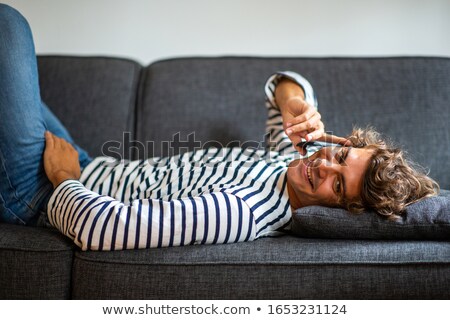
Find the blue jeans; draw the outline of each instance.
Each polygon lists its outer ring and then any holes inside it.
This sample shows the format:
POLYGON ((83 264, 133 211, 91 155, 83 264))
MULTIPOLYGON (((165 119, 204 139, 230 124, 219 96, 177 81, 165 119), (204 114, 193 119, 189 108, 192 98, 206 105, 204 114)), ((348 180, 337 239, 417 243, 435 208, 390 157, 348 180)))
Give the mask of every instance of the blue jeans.
POLYGON ((80 167, 85 167, 91 160, 87 153, 74 143, 68 132, 56 117, 41 100, 40 93, 36 58, 31 30, 26 20, 18 11, 4 4, 0 4, 0 222, 27 225, 37 225, 45 215, 45 208, 53 189, 45 174, 42 157, 45 145, 44 132, 48 130, 72 143, 79 153, 80 167))

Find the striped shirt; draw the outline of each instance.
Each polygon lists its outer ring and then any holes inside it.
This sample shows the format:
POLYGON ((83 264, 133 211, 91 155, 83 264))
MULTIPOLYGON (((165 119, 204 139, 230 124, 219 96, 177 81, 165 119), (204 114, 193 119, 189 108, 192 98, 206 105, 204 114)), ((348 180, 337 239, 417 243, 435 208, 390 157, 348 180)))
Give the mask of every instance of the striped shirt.
POLYGON ((279 72, 270 77, 265 87, 268 112, 266 149, 213 148, 194 151, 170 157, 134 161, 126 163, 107 157, 96 157, 82 172, 80 180, 66 180, 55 189, 48 203, 47 212, 49 222, 64 234, 69 237, 83 250, 114 250, 241 242, 254 240, 258 238, 278 235, 288 228, 291 220, 291 211, 287 187, 287 167, 291 161, 300 156, 283 130, 282 118, 274 97, 274 90, 280 78, 289 77, 304 88, 306 102, 317 105, 311 85, 301 76, 292 72, 279 72))

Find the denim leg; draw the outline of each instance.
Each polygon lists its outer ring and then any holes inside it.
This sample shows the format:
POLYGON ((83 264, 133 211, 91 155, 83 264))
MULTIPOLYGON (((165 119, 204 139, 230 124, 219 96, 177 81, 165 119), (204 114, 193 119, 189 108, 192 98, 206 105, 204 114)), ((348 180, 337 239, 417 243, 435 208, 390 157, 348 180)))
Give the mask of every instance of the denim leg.
POLYGON ((31 31, 26 20, 18 11, 4 4, 0 4, 0 147, 0 221, 18 224, 32 224, 36 223, 52 192, 52 186, 46 176, 43 166, 42 156, 45 145, 44 133, 49 127, 46 122, 55 130, 63 131, 60 123, 42 104, 39 88, 36 58, 31 31))

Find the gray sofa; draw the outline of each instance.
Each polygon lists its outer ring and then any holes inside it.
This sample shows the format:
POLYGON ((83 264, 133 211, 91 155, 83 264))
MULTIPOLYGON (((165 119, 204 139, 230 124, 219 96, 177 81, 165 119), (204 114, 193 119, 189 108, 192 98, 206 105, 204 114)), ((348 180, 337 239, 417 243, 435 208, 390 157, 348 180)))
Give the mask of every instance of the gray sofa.
MULTIPOLYGON (((309 79, 318 94, 319 106, 326 128, 339 135, 348 134, 354 124, 371 124, 403 145, 415 160, 431 169, 430 175, 438 181, 443 189, 450 189, 450 109, 450 58, 263 58, 241 57, 173 59, 157 62, 145 67, 129 60, 101 57, 75 57, 43 56, 38 58, 42 98, 70 130, 76 141, 94 156, 104 154, 132 159, 171 154, 204 145, 207 141, 216 140, 223 145, 234 146, 262 141, 266 116, 263 88, 266 79, 276 70, 292 70, 300 72, 309 79)), ((289 236, 261 239, 250 243, 112 252, 81 252, 65 237, 50 229, 0 224, 0 298, 5 299, 396 299, 450 299, 450 241, 356 240, 313 239, 289 236)))

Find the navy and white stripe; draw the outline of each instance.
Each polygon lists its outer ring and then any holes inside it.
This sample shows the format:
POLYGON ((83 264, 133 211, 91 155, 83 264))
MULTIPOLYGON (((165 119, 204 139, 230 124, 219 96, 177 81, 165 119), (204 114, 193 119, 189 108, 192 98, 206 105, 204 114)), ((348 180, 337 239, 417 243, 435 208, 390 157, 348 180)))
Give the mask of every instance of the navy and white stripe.
POLYGON ((57 186, 48 204, 47 211, 50 223, 73 240, 83 250, 114 250, 238 242, 249 241, 262 237, 279 235, 280 231, 288 226, 291 218, 286 176, 287 166, 297 154, 283 130, 281 116, 273 95, 275 86, 280 77, 287 76, 300 84, 304 89, 307 97, 314 96, 304 79, 293 73, 280 73, 270 78, 266 87, 268 112, 267 133, 271 135, 269 149, 263 150, 232 148, 199 150, 172 157, 151 159, 122 163, 107 157, 97 157, 83 170, 80 181, 68 180, 57 186))

